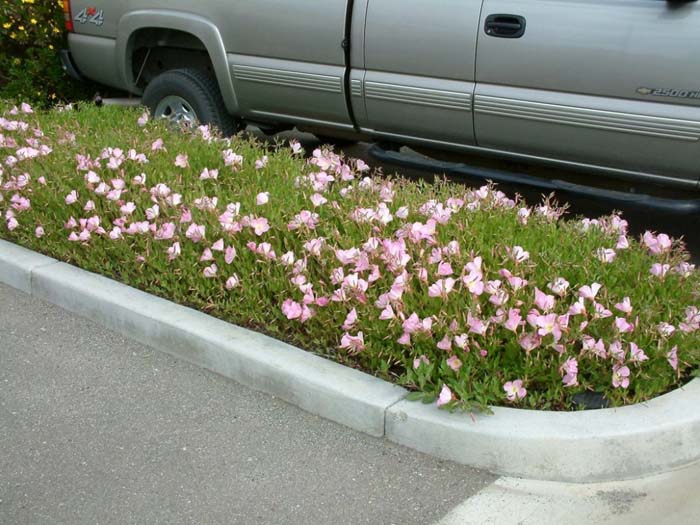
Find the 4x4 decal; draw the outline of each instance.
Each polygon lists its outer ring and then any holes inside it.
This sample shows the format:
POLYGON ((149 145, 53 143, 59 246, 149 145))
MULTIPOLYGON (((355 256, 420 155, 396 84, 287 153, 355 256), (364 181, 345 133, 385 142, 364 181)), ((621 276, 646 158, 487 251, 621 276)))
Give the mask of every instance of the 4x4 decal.
POLYGON ((98 26, 102 26, 104 22, 103 9, 98 10, 94 7, 88 7, 80 11, 74 18, 74 20, 82 24, 88 23, 92 23, 98 26))

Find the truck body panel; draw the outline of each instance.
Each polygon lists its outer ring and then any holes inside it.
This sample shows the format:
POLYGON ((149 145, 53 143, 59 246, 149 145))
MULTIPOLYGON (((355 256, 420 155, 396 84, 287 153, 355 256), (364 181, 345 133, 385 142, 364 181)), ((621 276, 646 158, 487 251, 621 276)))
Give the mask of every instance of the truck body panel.
POLYGON ((300 125, 410 143, 586 167, 593 171, 688 187, 698 186, 700 143, 700 3, 647 0, 265 0, 110 0, 71 0, 75 31, 68 39, 76 69, 89 78, 139 94, 159 71, 180 67, 202 67, 215 76, 228 113, 240 119, 270 124, 300 125), (505 32, 521 24, 517 36, 502 33, 494 18, 505 22, 505 32), (99 12, 91 19, 83 16, 91 6, 99 12))

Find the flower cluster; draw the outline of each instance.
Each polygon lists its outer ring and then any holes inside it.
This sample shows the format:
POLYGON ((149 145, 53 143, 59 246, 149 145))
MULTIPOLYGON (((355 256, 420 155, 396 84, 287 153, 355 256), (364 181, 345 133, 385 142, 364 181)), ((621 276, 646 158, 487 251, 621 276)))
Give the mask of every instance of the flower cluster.
POLYGON ((27 104, 7 110, 0 119, 0 235, 97 271, 101 271, 239 323, 256 328, 402 384, 447 407, 500 404, 559 409, 570 408, 574 394, 589 390, 600 392, 616 405, 648 399, 680 384, 698 363, 700 335, 699 276, 680 244, 667 236, 648 231, 638 240, 629 233, 627 222, 617 214, 596 219, 563 219, 564 209, 548 199, 533 208, 491 186, 470 189, 449 183, 427 184, 371 175, 365 162, 346 159, 327 149, 316 149, 305 161, 299 142, 270 152, 244 139, 219 139, 206 126, 195 129, 192 136, 174 134, 129 112, 119 114, 137 140, 100 148, 91 147, 94 139, 69 112, 36 115, 27 104))

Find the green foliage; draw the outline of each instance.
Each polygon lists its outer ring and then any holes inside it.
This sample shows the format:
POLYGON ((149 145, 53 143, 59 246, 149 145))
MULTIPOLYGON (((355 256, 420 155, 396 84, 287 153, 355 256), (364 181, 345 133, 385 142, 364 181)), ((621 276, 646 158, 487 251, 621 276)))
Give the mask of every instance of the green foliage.
POLYGON ((84 99, 93 95, 97 88, 92 82, 79 82, 71 79, 62 69, 57 51, 66 47, 66 35, 64 29, 64 16, 61 2, 56 0, 3 0, 0 6, 0 98, 29 102, 41 106, 51 105, 56 103, 84 99))
MULTIPOLYGON (((15 146, 5 144, 4 155, 22 157, 21 144, 48 145, 52 153, 5 164, 0 180, 0 237, 245 327, 251 328, 416 390, 410 398, 431 403, 440 397, 446 409, 468 410, 493 404, 556 410, 572 408, 573 395, 589 390, 602 393, 615 406, 647 400, 685 383, 700 361, 699 317, 687 311, 700 305, 700 277, 696 270, 677 271, 689 257, 678 241, 655 254, 639 240, 628 236, 629 248, 617 248, 622 220, 615 215, 593 222, 576 218, 558 219, 563 210, 550 201, 531 208, 518 199, 511 201, 491 187, 474 192, 457 184, 413 182, 398 178, 366 178, 353 160, 344 165, 354 177, 344 178, 329 165, 337 180, 321 190, 310 185, 320 168, 282 146, 269 149, 249 138, 208 140, 200 131, 190 134, 171 132, 161 121, 138 127, 138 112, 111 107, 88 107, 75 111, 50 111, 4 117, 29 123, 22 131, 5 122, 4 138, 17 141, 15 146), (286 300, 302 303, 304 295, 290 268, 279 260, 288 251, 305 262, 299 273, 312 285, 315 298, 332 298, 340 286, 332 276, 341 264, 336 250, 366 249, 370 267, 356 272, 370 283, 363 296, 311 304, 315 314, 305 321, 288 317, 281 308, 286 300), (406 240, 405 291, 393 304, 397 316, 381 320, 376 302, 393 288, 398 272, 388 268, 381 248, 364 248, 372 237, 394 243, 417 225, 425 226, 433 206, 466 203, 437 225, 429 240, 406 240), (524 318, 535 308, 535 288, 553 296, 554 306, 537 308, 564 316, 579 299, 579 288, 601 283, 595 299, 584 300, 585 313, 570 315, 560 340, 545 332, 541 344, 525 352, 520 338, 539 329, 524 318), (157 227, 171 221, 176 229, 174 238, 159 241, 153 234, 129 234, 115 240, 106 235, 125 214, 120 207, 132 201, 128 224, 147 220, 147 208, 159 201, 161 214, 150 222, 157 227), (471 293, 462 280, 476 257, 483 258, 484 284, 508 291, 504 309, 519 308, 523 319, 514 331, 506 328, 492 292, 471 293), (428 289, 440 278, 432 249, 444 248, 454 240, 460 250, 442 256, 454 268, 455 289, 443 297, 431 295, 428 289), (234 233, 223 230, 219 219, 229 203, 240 203, 240 222, 251 216, 266 217, 271 229, 258 236, 249 225, 234 233), (101 160, 91 168, 108 187, 125 183, 124 193, 111 200, 85 179, 87 168, 76 169, 77 155, 101 160), (65 228, 65 223, 97 216, 106 231, 83 242, 68 241, 81 227, 65 228), (211 249, 219 238, 238 252, 231 265, 224 262, 221 251, 212 253, 219 270, 212 278, 202 273, 213 261, 200 261, 206 247, 211 249), (613 385, 615 360, 611 345, 620 340, 630 383, 623 387, 613 385), (404 321, 414 312, 431 327, 412 333, 410 344, 400 344, 404 321), (182 222, 183 207, 190 209, 193 222, 206 227, 206 239, 196 243, 185 235, 190 222, 182 222), (394 216, 389 222, 357 220, 357 210, 375 210, 384 203, 394 216), (319 214, 316 228, 291 229, 287 227, 303 209, 319 214), (182 196, 182 204, 168 204, 150 194, 159 182, 182 196), (364 347, 356 352, 341 347, 345 334, 364 333, 364 347), (579 359, 576 384, 563 384, 564 370, 569 359, 579 359), (520 380, 528 394, 508 400, 505 385, 520 380), (226 166, 221 153, 230 148, 243 159, 239 169, 226 166), (268 258, 247 247, 251 243, 268 243, 278 258, 268 258), (325 238, 324 248, 315 256, 305 245, 316 238, 325 238), (471 332, 469 317, 489 323, 484 333, 471 332), (603 356, 583 347, 590 340, 605 342, 603 356), (218 197, 215 209, 198 208, 197 199, 218 197), (549 285, 559 277, 571 284, 559 294, 549 285), (171 261, 167 250, 175 240, 180 243, 181 255, 171 261), (601 261, 600 250, 616 248, 614 262, 601 261), (652 265, 669 265, 664 278, 651 274, 652 265), (530 255, 517 261, 512 254, 514 246, 522 246, 530 255), (217 179, 199 178, 204 168, 220 170, 217 179), (358 319, 350 329, 341 328, 353 308, 358 319), (629 333, 615 326, 616 317, 634 324, 629 333), (529 282, 518 288, 509 281, 508 272, 529 282), (188 168, 174 165, 178 154, 188 154, 188 168), (634 359, 632 343, 644 350, 647 360, 634 359), (319 191, 328 202, 315 207, 310 199, 319 191), (258 205, 255 199, 261 191, 269 193, 269 204, 258 205), (241 285, 227 290, 226 282, 235 272, 241 285), (676 331, 664 335, 659 328, 661 322, 672 324, 676 331), (31 208, 16 212, 22 198, 31 199, 31 208), (618 306, 628 297, 633 310, 625 314, 618 306), (108 159, 121 154, 123 162, 109 168, 108 159), (149 161, 140 165, 132 155, 144 153, 149 161), (78 201, 67 205, 65 197, 74 190, 78 201), (162 137, 165 150, 154 150, 151 145, 162 137), (268 155, 267 165, 256 168, 254 161, 268 155), (678 357, 677 371, 671 365, 674 346, 678 357), (133 180, 146 173, 145 187, 133 180), (39 239, 34 232, 38 225, 45 231, 39 239), (450 348, 437 347, 446 338, 450 348), (376 280, 369 279, 376 263, 376 280), (95 208, 84 210, 90 199, 95 208)), ((320 152, 324 161, 343 163, 328 152, 320 152)), ((344 266, 345 277, 354 272, 352 262, 344 266)))

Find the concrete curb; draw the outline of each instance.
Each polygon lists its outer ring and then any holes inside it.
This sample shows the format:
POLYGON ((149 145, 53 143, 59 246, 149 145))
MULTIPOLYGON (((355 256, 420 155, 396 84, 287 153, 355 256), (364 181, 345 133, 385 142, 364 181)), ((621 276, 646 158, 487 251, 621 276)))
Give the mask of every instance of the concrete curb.
POLYGON ((642 405, 582 412, 547 412, 495 407, 493 415, 477 415, 475 420, 464 414, 442 412, 434 406, 405 401, 405 389, 267 337, 49 258, 0 240, 0 281, 100 323, 131 338, 232 379, 251 388, 271 394, 312 413, 375 436, 379 436, 426 453, 504 475, 534 479, 583 483, 636 478, 680 467, 700 459, 700 380, 642 405))

